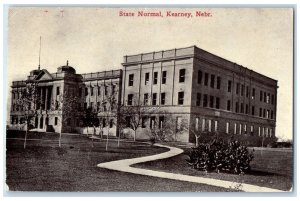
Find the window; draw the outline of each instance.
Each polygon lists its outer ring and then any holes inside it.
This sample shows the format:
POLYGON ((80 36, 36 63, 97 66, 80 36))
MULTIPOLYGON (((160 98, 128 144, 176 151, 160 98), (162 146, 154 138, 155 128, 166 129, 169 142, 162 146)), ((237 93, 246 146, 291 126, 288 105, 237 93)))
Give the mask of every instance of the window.
POLYGON ((164 120, 164 116, 159 116, 159 128, 161 129, 163 126, 164 120))
POLYGON ((114 89, 116 89, 116 85, 112 85, 111 88, 112 86, 111 90, 112 89, 111 95, 114 95, 116 90, 114 89))
POLYGON ((94 107, 94 103, 92 102, 90 102, 90 108, 93 109, 94 107))
POLYGON ((158 72, 154 72, 153 83, 155 86, 157 84, 158 74, 158 72))
POLYGON ((202 119, 202 131, 205 131, 205 119, 202 119))
POLYGON ((264 98, 264 102, 266 102, 266 92, 264 92, 264 97, 263 95, 264 98))
POLYGON ((157 93, 153 93, 152 96, 152 105, 156 105, 157 103, 157 93))
POLYGON ((240 84, 238 82, 236 85, 236 93, 238 96, 240 89, 240 84))
POLYGON ((258 136, 261 136, 261 127, 258 127, 258 136))
POLYGON ((210 96, 210 102, 209 107, 213 108, 214 106, 214 97, 212 96, 210 96))
POLYGON ((162 84, 166 84, 167 72, 168 71, 163 71, 162 74, 162 84))
POLYGON ((266 110, 266 118, 270 118, 270 110, 266 110))
POLYGON ((206 94, 204 94, 203 105, 203 107, 207 107, 208 105, 208 95, 206 94))
POLYGON ((60 95, 60 87, 57 87, 56 90, 56 95, 60 95))
POLYGON ((106 112, 107 110, 107 104, 105 103, 103 103, 103 111, 106 112))
POLYGON ((247 134, 247 126, 248 125, 244 124, 244 134, 247 134))
POLYGON ((132 105, 133 103, 133 94, 128 94, 128 100, 127 105, 132 105))
POLYGON ((200 106, 201 104, 201 93, 197 93, 197 95, 196 106, 200 106))
POLYGON ((155 126, 155 118, 156 120, 155 116, 151 116, 150 119, 150 127, 152 130, 155 126))
POLYGON ((238 124, 234 123, 234 134, 237 134, 237 125, 238 124))
POLYGON ((212 120, 208 120, 208 131, 211 132, 211 126, 212 120))
POLYGON ((180 69, 179 74, 179 81, 180 83, 185 82, 185 69, 180 69))
POLYGON ((245 114, 248 114, 249 112, 249 107, 247 103, 246 105, 246 109, 245 114))
POLYGON ((241 88, 241 96, 244 96, 244 93, 245 87, 242 83, 241 88))
POLYGON ((147 73, 145 73, 145 84, 146 86, 149 82, 149 72, 147 73))
POLYGON ((104 93, 106 97, 108 93, 108 86, 104 86, 104 93))
POLYGON ((228 92, 231 92, 232 85, 232 81, 230 80, 228 80, 228 92))
POLYGON ((184 101, 184 92, 178 92, 178 105, 183 105, 184 101))
POLYGON ((214 88, 215 79, 215 75, 214 76, 212 73, 211 78, 210 82, 211 80, 210 84, 210 87, 213 88, 214 88))
POLYGON ((252 124, 250 127, 250 133, 252 136, 254 132, 254 128, 252 124))
POLYGON ((259 111, 259 117, 262 117, 262 108, 260 108, 259 111))
POLYGON ((202 71, 200 70, 198 70, 198 84, 202 84, 202 71))
POLYGON ((133 86, 134 80, 134 74, 129 74, 129 79, 128 86, 133 86))
POLYGON ((208 86, 208 73, 205 73, 204 81, 204 85, 207 86, 208 86))
POLYGON ((161 93, 161 105, 165 105, 165 93, 161 93))
POLYGON ((146 128, 146 124, 147 118, 148 117, 144 116, 142 118, 142 128, 146 128))
POLYGON ((252 106, 252 115, 255 115, 255 106, 252 106))
MULTIPOLYGON (((103 118, 102 120, 102 124, 103 128, 106 127, 106 118, 103 118)), ((126 118, 126 122, 129 123, 129 126, 127 127, 130 127, 130 116, 129 119, 127 116, 126 118), (127 118, 128 118, 128 119, 127 120, 127 118)))
POLYGON ((244 103, 241 103, 241 108, 240 109, 241 113, 244 113, 244 103))
POLYGON ((239 111, 239 104, 240 103, 236 102, 236 113, 240 112, 239 111))
POLYGON ((101 94, 101 87, 98 87, 98 96, 102 95, 101 94))
POLYGON ((260 101, 264 100, 263 99, 263 93, 264 92, 260 91, 260 101))
POLYGON ((214 131, 217 132, 218 130, 218 121, 214 121, 214 127, 215 125, 214 131))
POLYGON ((246 86, 246 97, 249 97, 249 86, 246 86))
POLYGON ((54 125, 57 125, 58 123, 58 117, 55 117, 55 120, 54 125))
POLYGON ((270 103, 270 94, 268 93, 266 98, 266 102, 269 103, 270 103))
POLYGON ((273 110, 271 110, 271 119, 275 118, 274 117, 273 110))
POLYGON ((144 105, 147 105, 148 103, 148 93, 145 93, 144 96, 144 105))
POLYGON ((195 118, 195 130, 198 131, 199 131, 199 118, 195 118))
POLYGON ((250 98, 255 99, 255 88, 252 88, 252 97, 250 98))
POLYGON ((216 97, 216 109, 219 109, 220 107, 220 98, 218 97, 216 97))
POLYGON ((85 96, 88 96, 88 88, 86 86, 85 91, 85 96))
POLYGON ((229 122, 226 122, 226 134, 229 134, 229 129, 230 125, 229 122))
POLYGON ((86 111, 87 107, 87 102, 85 102, 84 104, 84 108, 86 111))
POLYGON ((217 89, 220 89, 221 85, 221 77, 219 75, 217 78, 217 89))
POLYGON ((242 124, 239 124, 239 133, 241 136, 242 132, 242 124))
POLYGON ((101 110, 100 109, 100 102, 97 102, 97 111, 101 110))
POLYGON ((231 101, 229 100, 227 100, 227 111, 230 111, 231 109, 231 101))
POLYGON ((114 120, 112 119, 110 119, 110 126, 108 127, 112 128, 114 124, 114 120))
POLYGON ((93 87, 90 87, 91 95, 92 97, 94 93, 93 92, 93 87))
POLYGON ((272 131, 273 131, 271 127, 269 131, 269 136, 272 137, 272 131))
POLYGON ((263 109, 263 116, 265 119, 266 115, 266 109, 263 109))
POLYGON ((271 98, 271 104, 274 104, 274 95, 272 95, 271 98))

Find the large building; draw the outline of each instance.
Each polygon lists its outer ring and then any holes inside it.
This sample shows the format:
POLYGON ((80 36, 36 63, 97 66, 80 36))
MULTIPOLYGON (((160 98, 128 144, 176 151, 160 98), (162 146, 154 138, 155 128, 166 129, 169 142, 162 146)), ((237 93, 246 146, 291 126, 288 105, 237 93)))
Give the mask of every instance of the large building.
MULTIPOLYGON (((19 87, 24 87, 31 79, 40 80, 38 83, 41 88, 41 94, 45 101, 36 125, 45 129, 48 124, 56 128, 56 116, 49 112, 43 112, 43 108, 49 108, 51 102, 56 96, 58 87, 63 92, 73 88, 74 92, 83 90, 78 96, 83 96, 82 107, 93 107, 99 109, 99 118, 103 125, 112 127, 117 124, 114 118, 107 122, 101 118, 101 113, 105 108, 100 109, 100 102, 104 100, 108 89, 112 91, 118 91, 117 101, 129 107, 140 104, 146 107, 155 107, 157 111, 143 120, 143 124, 137 131, 137 138, 145 138, 149 129, 157 122, 161 123, 166 115, 174 117, 174 127, 177 131, 184 123, 189 128, 175 138, 178 140, 188 142, 195 142, 195 137, 192 132, 216 132, 240 135, 262 136, 271 138, 275 137, 277 94, 277 81, 203 50, 195 46, 191 47, 124 56, 123 70, 78 75, 72 67, 66 66, 58 68, 58 73, 50 74, 45 70, 33 71, 26 81, 19 81, 13 82, 12 91, 12 97, 11 124, 22 123, 22 112, 14 110, 14 97, 19 87)), ((69 128, 75 128, 80 131, 80 121, 76 114, 69 118, 66 125, 62 124, 60 129, 64 132, 73 132, 69 128)))

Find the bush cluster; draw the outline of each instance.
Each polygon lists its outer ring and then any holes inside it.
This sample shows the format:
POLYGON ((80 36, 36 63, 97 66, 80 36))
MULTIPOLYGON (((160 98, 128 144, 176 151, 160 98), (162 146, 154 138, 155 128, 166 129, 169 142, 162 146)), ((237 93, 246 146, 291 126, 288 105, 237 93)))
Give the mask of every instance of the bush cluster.
POLYGON ((187 161, 189 165, 198 170, 205 171, 227 172, 237 174, 243 174, 250 170, 250 163, 253 158, 253 153, 249 152, 246 146, 242 146, 239 142, 235 140, 230 141, 229 143, 225 143, 222 141, 216 140, 211 143, 202 143, 197 147, 193 147, 189 153, 189 158, 187 161))

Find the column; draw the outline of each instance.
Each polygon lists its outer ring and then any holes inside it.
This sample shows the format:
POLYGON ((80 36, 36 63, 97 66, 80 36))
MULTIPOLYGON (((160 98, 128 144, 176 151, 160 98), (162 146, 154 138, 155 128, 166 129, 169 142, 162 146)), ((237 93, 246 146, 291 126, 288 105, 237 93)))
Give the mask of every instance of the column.
POLYGON ((46 87, 45 89, 46 93, 45 98, 45 110, 48 110, 48 92, 49 90, 48 89, 50 88, 46 87))
POLYGON ((43 89, 41 86, 40 90, 41 89, 40 103, 40 108, 42 111, 43 107, 43 89))

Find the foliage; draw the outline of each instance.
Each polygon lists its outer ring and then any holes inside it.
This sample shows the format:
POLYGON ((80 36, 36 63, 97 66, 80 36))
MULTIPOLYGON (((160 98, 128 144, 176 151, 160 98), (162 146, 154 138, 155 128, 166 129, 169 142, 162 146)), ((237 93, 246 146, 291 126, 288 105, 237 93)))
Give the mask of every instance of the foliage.
POLYGON ((216 139, 211 143, 200 143, 198 147, 193 147, 189 154, 189 160, 187 160, 188 164, 197 170, 206 171, 226 172, 238 174, 243 174, 250 170, 250 163, 253 158, 253 153, 249 153, 247 147, 241 145, 237 140, 231 140, 228 144, 216 139))
POLYGON ((82 118, 84 126, 89 127, 89 126, 91 127, 95 127, 99 126, 99 120, 97 116, 98 114, 98 112, 97 112, 90 107, 89 107, 85 109, 84 110, 83 116, 82 118))

